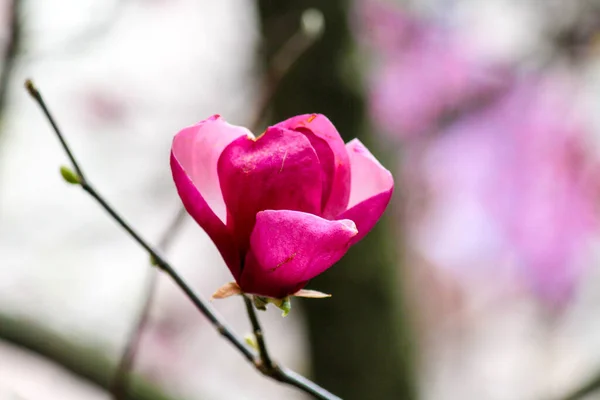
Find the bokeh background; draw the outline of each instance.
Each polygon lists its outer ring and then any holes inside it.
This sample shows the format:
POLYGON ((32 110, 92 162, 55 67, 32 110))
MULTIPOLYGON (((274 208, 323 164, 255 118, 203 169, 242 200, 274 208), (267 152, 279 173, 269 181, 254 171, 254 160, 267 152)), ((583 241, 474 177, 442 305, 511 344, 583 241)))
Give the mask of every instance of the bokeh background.
MULTIPOLYGON (((230 122, 258 129, 297 114, 315 112, 327 114, 347 141, 358 136, 395 175, 396 191, 390 207, 376 229, 335 266, 308 286, 334 295, 328 300, 295 299, 292 313, 284 319, 276 308, 260 314, 274 359, 310 377, 343 399, 454 399, 519 400, 558 399, 600 374, 600 272, 598 256, 600 187, 600 4, 592 0, 324 0, 0 0, 0 399, 107 399, 113 373, 140 313, 152 273, 147 257, 86 194, 62 181, 57 168, 67 160, 41 113, 22 88, 25 77, 35 78, 95 187, 149 240, 158 244, 181 207, 167 166, 172 136, 181 128, 218 112, 230 122)), ((306 395, 260 376, 209 324, 166 277, 160 277, 134 366, 135 377, 128 399, 306 399, 306 395)), ((183 217, 165 252, 177 269, 205 297, 231 278, 213 245, 193 221, 183 217)), ((250 330, 241 300, 233 297, 213 304, 242 336, 250 330)))

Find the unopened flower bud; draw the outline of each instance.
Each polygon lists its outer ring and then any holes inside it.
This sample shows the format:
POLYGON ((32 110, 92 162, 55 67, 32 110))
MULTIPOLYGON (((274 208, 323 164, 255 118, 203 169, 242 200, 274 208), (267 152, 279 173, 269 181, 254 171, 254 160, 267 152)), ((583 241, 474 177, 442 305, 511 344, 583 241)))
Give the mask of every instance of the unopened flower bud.
POLYGON ((78 174, 66 166, 61 166, 60 169, 60 173, 64 180, 67 182, 71 184, 81 184, 81 179, 78 174))

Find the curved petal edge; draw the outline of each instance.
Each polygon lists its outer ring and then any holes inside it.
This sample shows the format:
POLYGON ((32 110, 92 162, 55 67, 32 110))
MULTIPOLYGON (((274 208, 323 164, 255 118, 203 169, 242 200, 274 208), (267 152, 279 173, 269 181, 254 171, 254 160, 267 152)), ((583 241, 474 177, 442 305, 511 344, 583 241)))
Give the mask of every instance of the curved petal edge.
POLYGON ((239 277, 241 265, 240 254, 223 220, 214 209, 221 209, 225 213, 225 207, 220 189, 217 172, 217 165, 218 157, 228 144, 240 136, 251 134, 247 129, 228 124, 216 115, 195 125, 183 129, 174 137, 170 160, 173 179, 178 193, 186 210, 203 229, 214 243, 228 266, 235 279, 239 277))
POLYGON ((325 218, 333 218, 347 208, 350 192, 350 181, 351 169, 347 152, 344 142, 334 125, 327 117, 321 114, 305 114, 290 118, 274 126, 295 130, 306 135, 315 149, 322 165, 323 183, 323 191, 322 214, 325 218))
POLYGON ((393 192, 394 184, 392 174, 382 166, 379 162, 358 139, 354 139, 346 145, 350 159, 352 171, 352 178, 349 208, 338 216, 338 219, 349 219, 355 222, 358 233, 352 240, 352 244, 361 240, 376 224, 389 204, 393 192))
POLYGON ((311 279, 325 271, 342 258, 349 248, 353 239, 358 232, 354 223, 350 220, 331 221, 305 212, 282 210, 267 210, 258 213, 255 227, 250 238, 250 250, 247 256, 239 284, 245 292, 277 298, 282 298, 297 292, 311 279))
POLYGON ((226 147, 235 140, 243 136, 253 137, 252 133, 246 128, 229 124, 217 114, 194 125, 184 128, 176 134, 173 140, 171 152, 187 175, 201 194, 213 212, 224 222, 226 218, 226 209, 221 190, 217 170, 217 165, 219 157, 226 147))

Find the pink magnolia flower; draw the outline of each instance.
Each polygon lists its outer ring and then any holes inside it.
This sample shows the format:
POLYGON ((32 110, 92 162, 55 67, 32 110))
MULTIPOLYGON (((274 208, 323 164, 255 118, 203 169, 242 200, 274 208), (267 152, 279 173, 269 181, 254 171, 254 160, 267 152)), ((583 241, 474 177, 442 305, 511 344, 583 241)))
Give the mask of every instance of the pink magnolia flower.
POLYGON ((393 189, 393 177, 357 138, 345 145, 332 123, 323 115, 313 114, 294 117, 270 127, 258 139, 246 128, 230 125, 217 115, 182 130, 174 138, 171 155, 171 165, 174 181, 186 210, 206 232, 218 248, 237 283, 243 292, 277 298, 283 298, 300 290, 311 279, 328 269, 342 257, 350 247, 367 234, 379 219, 389 202, 393 189))

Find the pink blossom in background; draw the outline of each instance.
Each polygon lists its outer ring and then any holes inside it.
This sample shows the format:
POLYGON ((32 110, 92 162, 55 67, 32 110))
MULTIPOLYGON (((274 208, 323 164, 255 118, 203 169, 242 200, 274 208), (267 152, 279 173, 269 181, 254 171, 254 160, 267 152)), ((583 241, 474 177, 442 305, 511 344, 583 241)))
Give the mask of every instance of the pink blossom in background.
POLYGON ((357 0, 355 4, 354 22, 355 28, 358 33, 358 39, 370 48, 384 56, 394 54, 410 46, 415 40, 419 40, 427 31, 427 26, 425 22, 403 10, 397 7, 387 4, 380 0, 357 0))
POLYGON ((366 43, 375 49, 375 57, 380 61, 371 72, 369 96, 369 106, 372 117, 376 124, 392 137, 404 139, 428 133, 436 129, 440 121, 462 107, 468 106, 503 87, 508 77, 506 68, 486 61, 460 41, 454 32, 419 19, 390 5, 369 0, 359 2, 361 35, 366 37, 366 43))
MULTIPOLYGON (((596 204, 599 200, 596 192, 598 167, 597 160, 592 160, 585 149, 586 128, 573 114, 573 103, 575 98, 567 86, 553 77, 553 80, 534 82, 515 89, 501 111, 509 125, 506 130, 514 150, 513 154, 506 154, 504 171, 508 176, 504 177, 509 194, 495 211, 505 227, 511 244, 515 247, 521 264, 528 267, 524 270, 530 274, 536 290, 542 297, 560 301, 570 296, 579 275, 577 255, 581 252, 582 246, 597 227, 596 204)), ((502 199, 499 193, 491 196, 490 201, 502 199)))
MULTIPOLYGON (((595 204, 599 200, 596 192, 598 165, 585 150, 586 128, 575 118, 572 91, 567 80, 556 75, 542 79, 529 79, 518 83, 497 103, 483 111, 467 116, 431 140, 425 151, 425 178, 432 189, 432 196, 440 196, 438 204, 452 204, 452 199, 461 199, 455 204, 470 204, 470 210, 480 209, 485 221, 482 226, 489 226, 491 232, 496 232, 494 249, 500 253, 488 254, 489 259, 499 259, 509 255, 515 261, 517 270, 524 274, 536 294, 551 304, 562 304, 571 297, 581 272, 579 256, 587 241, 598 227, 595 204)), ((462 235, 471 235, 474 242, 480 244, 489 239, 484 231, 463 229, 462 235)), ((447 206, 446 213, 457 213, 456 209, 447 206)))
POLYGON ((246 128, 230 125, 217 115, 179 132, 174 138, 171 156, 171 167, 178 192, 187 211, 206 232, 218 248, 237 283, 244 292, 283 299, 303 288, 309 280, 325 271, 340 259, 350 247, 367 234, 379 219, 390 200, 393 188, 393 177, 356 138, 345 145, 332 123, 321 114, 297 116, 270 127, 257 139, 246 128))
POLYGON ((95 87, 91 86, 86 88, 79 93, 76 99, 77 106, 79 109, 79 114, 95 126, 123 124, 127 123, 127 118, 131 112, 131 100, 118 91, 112 91, 102 87, 95 87))

